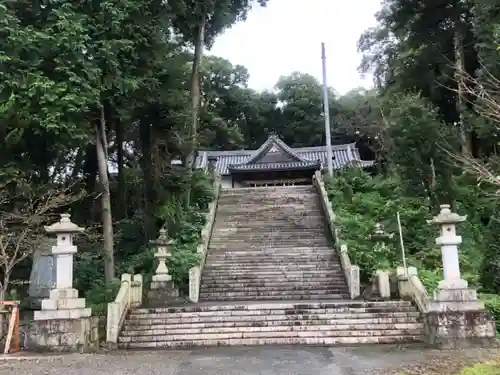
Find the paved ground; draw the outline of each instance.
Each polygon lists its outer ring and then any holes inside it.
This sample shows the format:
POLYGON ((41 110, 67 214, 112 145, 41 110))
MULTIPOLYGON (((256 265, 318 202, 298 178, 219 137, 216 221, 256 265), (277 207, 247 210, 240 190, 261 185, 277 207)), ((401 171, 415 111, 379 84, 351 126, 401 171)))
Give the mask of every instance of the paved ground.
POLYGON ((157 351, 153 352, 139 351, 89 355, 78 355, 74 354, 50 356, 26 356, 22 361, 14 358, 0 360, 0 375, 110 375, 289 375, 324 375, 399 374, 436 374, 447 375, 453 365, 500 357, 499 350, 490 350, 458 352, 443 352, 424 350, 418 347, 405 348, 389 346, 350 348, 304 347, 269 347, 258 347, 217 348, 176 351, 157 351))

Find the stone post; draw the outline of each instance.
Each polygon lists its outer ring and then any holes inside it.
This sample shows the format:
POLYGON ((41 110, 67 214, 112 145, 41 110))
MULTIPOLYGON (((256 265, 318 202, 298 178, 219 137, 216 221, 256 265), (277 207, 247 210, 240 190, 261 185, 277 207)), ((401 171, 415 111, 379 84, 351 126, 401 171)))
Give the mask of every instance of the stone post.
POLYGON ((440 236, 436 240, 436 244, 441 247, 444 276, 443 280, 439 282, 438 288, 435 292, 430 304, 426 320, 427 337, 431 345, 442 348, 461 348, 475 345, 488 346, 493 343, 496 333, 495 325, 490 314, 486 311, 483 303, 478 300, 476 290, 468 287, 467 281, 461 278, 459 262, 459 252, 458 247, 462 242, 462 237, 456 234, 456 224, 466 221, 466 216, 461 216, 451 211, 450 205, 446 204, 440 206, 440 213, 427 223, 436 224, 440 227, 440 236))
POLYGON ((77 248, 73 243, 73 239, 76 234, 83 232, 84 229, 71 222, 69 214, 61 214, 61 218, 59 222, 53 224, 45 227, 46 232, 50 234, 55 234, 57 238, 56 245, 51 250, 54 257, 55 267, 55 288, 50 291, 49 298, 41 300, 41 311, 35 311, 34 316, 34 320, 61 319, 88 317, 91 315, 91 309, 85 307, 85 298, 78 298, 78 291, 73 288, 73 256, 77 253, 77 248))
MULTIPOLYGON (((390 266, 388 262, 386 268, 382 267, 376 271, 375 276, 375 287, 379 294, 382 299, 390 299, 391 295, 391 290, 390 279, 388 270, 390 266)), ((392 234, 387 233, 381 223, 376 223, 373 234, 371 235, 371 239, 375 241, 373 251, 385 254, 387 247, 387 242, 392 238, 392 234)))
POLYGON ((151 285, 151 289, 148 294, 149 303, 153 305, 168 305, 179 301, 179 291, 172 280, 172 277, 169 272, 166 262, 171 257, 170 248, 173 242, 168 236, 166 229, 161 229, 158 239, 150 242, 156 249, 155 256, 158 260, 158 265, 152 279, 151 285))
POLYGON ((73 288, 73 257, 78 248, 73 244, 73 239, 76 234, 81 233, 84 229, 71 222, 69 214, 62 214, 59 222, 44 228, 50 234, 55 234, 57 238, 56 243, 51 250, 54 257, 55 268, 55 285, 49 294, 49 298, 41 300, 41 310, 34 313, 34 321, 29 327, 27 334, 26 346, 28 350, 69 351, 78 351, 93 350, 99 348, 98 317, 91 317, 91 309, 86 307, 85 298, 78 298, 78 291, 73 288))

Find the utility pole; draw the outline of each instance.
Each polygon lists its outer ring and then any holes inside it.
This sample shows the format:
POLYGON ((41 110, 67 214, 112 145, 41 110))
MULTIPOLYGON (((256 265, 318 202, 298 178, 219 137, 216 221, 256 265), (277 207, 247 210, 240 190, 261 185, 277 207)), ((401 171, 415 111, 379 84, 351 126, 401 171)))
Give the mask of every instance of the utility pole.
POLYGON ((333 175, 333 163, 332 159, 333 157, 332 153, 331 140, 331 136, 330 121, 329 112, 328 91, 326 71, 326 59, 325 46, 324 42, 321 43, 322 61, 322 67, 323 89, 324 111, 325 131, 326 143, 328 163, 328 174, 331 178, 333 175))

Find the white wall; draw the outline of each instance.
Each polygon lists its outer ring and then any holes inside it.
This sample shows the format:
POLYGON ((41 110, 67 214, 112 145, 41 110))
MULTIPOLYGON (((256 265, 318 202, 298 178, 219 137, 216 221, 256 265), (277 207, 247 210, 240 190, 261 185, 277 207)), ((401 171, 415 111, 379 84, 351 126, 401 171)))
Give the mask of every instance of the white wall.
MULTIPOLYGON (((224 189, 229 189, 233 188, 232 176, 221 176, 221 187, 224 189)), ((243 185, 235 181, 234 184, 234 188, 239 188, 244 187, 243 185)))

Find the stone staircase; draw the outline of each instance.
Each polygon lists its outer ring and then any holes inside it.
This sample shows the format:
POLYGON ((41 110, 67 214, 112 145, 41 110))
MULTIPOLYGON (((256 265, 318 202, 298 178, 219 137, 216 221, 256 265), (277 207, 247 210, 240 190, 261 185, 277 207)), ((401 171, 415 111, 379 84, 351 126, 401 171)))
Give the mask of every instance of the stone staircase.
POLYGON ((252 188, 223 190, 220 195, 216 217, 205 266, 203 270, 200 294, 200 303, 183 306, 131 310, 125 322, 118 342, 121 348, 175 348, 195 346, 284 344, 318 344, 403 343, 423 340, 423 327, 417 309, 408 301, 389 301, 371 302, 350 300, 344 274, 327 233, 316 190, 312 186, 291 187, 252 188))
POLYGON ((252 189, 233 189, 221 192, 219 203, 206 263, 203 271, 200 295, 200 301, 240 301, 340 299, 349 298, 344 274, 326 232, 326 227, 315 189, 311 186, 299 187, 256 188, 252 189))
POLYGON ((409 302, 396 301, 380 302, 335 301, 323 302, 283 302, 273 301, 265 303, 227 304, 214 303, 180 307, 145 309, 136 309, 129 315, 119 340, 120 348, 177 348, 197 346, 218 346, 241 345, 288 344, 341 345, 360 344, 403 343, 422 341, 423 326, 419 321, 419 314, 409 302))

